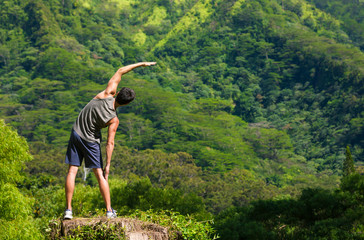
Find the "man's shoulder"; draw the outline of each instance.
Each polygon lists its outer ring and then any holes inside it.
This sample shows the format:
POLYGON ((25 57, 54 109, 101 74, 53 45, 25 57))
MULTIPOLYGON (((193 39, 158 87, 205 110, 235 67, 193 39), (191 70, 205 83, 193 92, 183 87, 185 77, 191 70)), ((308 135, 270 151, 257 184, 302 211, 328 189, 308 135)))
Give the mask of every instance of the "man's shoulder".
POLYGON ((93 99, 105 99, 113 97, 113 95, 109 94, 106 93, 105 90, 101 92, 96 95, 93 99))
POLYGON ((119 120, 117 116, 113 118, 106 123, 106 126, 114 125, 118 125, 119 124, 119 120))

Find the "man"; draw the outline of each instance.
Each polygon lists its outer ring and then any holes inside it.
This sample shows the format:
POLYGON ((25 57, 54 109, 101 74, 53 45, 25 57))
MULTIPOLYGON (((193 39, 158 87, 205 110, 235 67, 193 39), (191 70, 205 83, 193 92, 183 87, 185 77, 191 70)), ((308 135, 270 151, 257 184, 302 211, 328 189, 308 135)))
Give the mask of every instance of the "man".
POLYGON ((83 108, 74 124, 69 142, 65 161, 69 166, 68 174, 66 179, 65 188, 67 208, 64 214, 64 219, 72 219, 72 208, 71 204, 75 185, 75 180, 78 168, 82 163, 84 157, 85 161, 85 167, 92 168, 99 184, 100 191, 105 203, 107 212, 106 215, 109 218, 116 218, 116 213, 111 206, 110 194, 108 182, 108 178, 112 153, 114 148, 114 139, 117 128, 119 124, 119 120, 116 114, 116 109, 133 101, 135 94, 133 90, 129 88, 122 88, 117 94, 116 98, 114 98, 122 76, 135 68, 143 66, 143 67, 155 65, 157 62, 141 62, 120 68, 109 81, 105 90, 99 93, 83 108), (100 147, 101 135, 101 128, 108 127, 108 135, 106 147, 106 165, 103 170, 103 164, 100 147))

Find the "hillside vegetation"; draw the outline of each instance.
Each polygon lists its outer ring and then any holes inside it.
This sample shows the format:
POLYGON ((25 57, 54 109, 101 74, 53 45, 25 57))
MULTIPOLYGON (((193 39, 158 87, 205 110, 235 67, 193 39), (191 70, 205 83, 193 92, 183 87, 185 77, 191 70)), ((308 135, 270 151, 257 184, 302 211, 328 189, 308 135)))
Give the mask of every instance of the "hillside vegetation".
MULTIPOLYGON (((109 79, 119 67, 141 61, 157 61, 156 67, 135 70, 124 76, 121 85, 135 89, 137 97, 133 103, 119 110, 120 125, 117 133, 110 177, 113 205, 121 214, 129 214, 137 209, 159 211, 172 210, 200 221, 217 219, 216 228, 222 239, 250 239, 263 228, 273 240, 281 236, 294 239, 303 239, 308 236, 318 239, 329 234, 321 229, 328 228, 333 229, 330 236, 340 239, 354 239, 364 231, 359 223, 362 215, 350 215, 350 210, 363 208, 355 194, 362 192, 362 186, 353 180, 363 181, 360 175, 342 177, 343 162, 349 160, 345 150, 351 150, 356 172, 363 173, 364 157, 364 137, 363 82, 364 74, 363 31, 364 3, 360 1, 236 0, 109 0, 105 1, 91 0, 0 0, 0 117, 26 139, 32 158, 25 169, 17 168, 25 178, 11 182, 23 194, 32 200, 34 221, 39 223, 39 231, 45 234, 47 220, 60 216, 63 210, 63 184, 66 167, 63 163, 71 128, 79 112, 88 101, 105 88, 109 79), (312 199, 325 206, 340 207, 340 212, 330 212, 321 216, 292 215, 284 210, 288 205, 295 209, 312 199), (256 224, 251 233, 238 233, 243 226, 247 227, 256 224), (278 221, 273 205, 287 218, 278 221), (354 193, 351 206, 345 202, 350 193, 354 193), (312 227, 317 218, 327 222, 312 227), (236 223, 236 230, 235 225, 227 226, 225 221, 236 223), (259 218, 262 210, 268 213, 259 218), (46 198, 54 199, 43 203, 46 198)), ((98 192, 96 179, 83 168, 79 175, 75 198, 75 213, 81 216, 98 215, 103 204, 98 192), (90 199, 83 198, 82 194, 90 194, 90 199)), ((207 232, 215 233, 206 225, 207 232)))

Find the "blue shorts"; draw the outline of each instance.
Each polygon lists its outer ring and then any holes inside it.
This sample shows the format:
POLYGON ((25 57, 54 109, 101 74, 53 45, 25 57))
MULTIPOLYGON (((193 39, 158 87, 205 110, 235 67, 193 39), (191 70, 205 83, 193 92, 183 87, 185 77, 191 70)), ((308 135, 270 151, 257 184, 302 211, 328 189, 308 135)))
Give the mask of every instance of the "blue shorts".
POLYGON ((66 156, 65 163, 76 166, 81 166, 84 157, 85 159, 85 168, 103 168, 103 164, 100 146, 100 144, 95 142, 88 142, 84 140, 72 129, 72 131, 68 145, 66 156))

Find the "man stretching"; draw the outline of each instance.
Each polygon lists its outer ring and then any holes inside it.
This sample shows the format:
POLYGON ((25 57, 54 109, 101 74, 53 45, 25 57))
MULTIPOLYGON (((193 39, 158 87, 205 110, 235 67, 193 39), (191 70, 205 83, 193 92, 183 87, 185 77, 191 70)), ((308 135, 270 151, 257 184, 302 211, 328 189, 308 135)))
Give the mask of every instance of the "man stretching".
POLYGON ((72 208, 71 204, 75 185, 75 180, 78 169, 81 165, 84 157, 86 168, 92 168, 98 182, 100 191, 106 206, 106 216, 109 218, 116 218, 116 213, 111 206, 110 194, 108 182, 108 178, 112 153, 114 148, 114 140, 116 131, 119 124, 119 120, 116 114, 116 108, 129 104, 135 97, 135 93, 132 89, 124 87, 115 95, 122 76, 135 68, 143 66, 143 67, 155 65, 157 62, 142 62, 123 67, 118 70, 109 81, 105 90, 97 94, 82 110, 73 126, 67 150, 65 163, 69 165, 68 175, 66 179, 65 188, 67 208, 64 213, 64 219, 72 219, 72 208), (106 147, 106 165, 103 170, 103 164, 100 147, 101 137, 101 128, 108 127, 108 135, 106 147))

